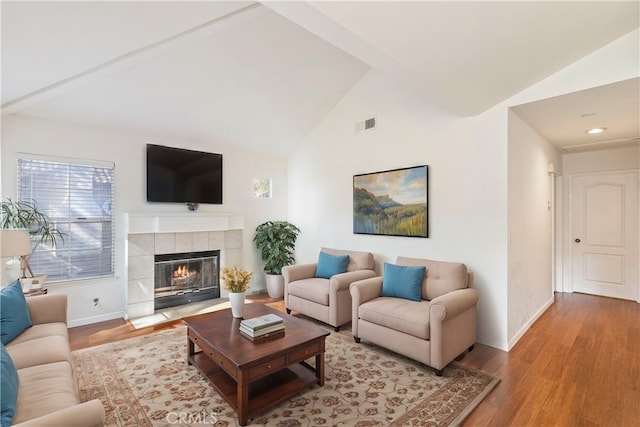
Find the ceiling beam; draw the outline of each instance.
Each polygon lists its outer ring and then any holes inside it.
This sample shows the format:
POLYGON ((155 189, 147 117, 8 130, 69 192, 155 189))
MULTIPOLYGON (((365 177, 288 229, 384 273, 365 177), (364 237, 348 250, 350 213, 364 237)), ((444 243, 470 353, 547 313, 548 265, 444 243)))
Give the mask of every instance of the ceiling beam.
POLYGON ((450 113, 460 115, 469 115, 461 111, 458 105, 451 101, 450 95, 437 86, 430 85, 419 76, 417 76, 401 64, 376 47, 369 43, 316 8, 307 1, 262 1, 262 4, 286 18, 372 67, 385 73, 396 77, 399 81, 403 82, 415 92, 432 102, 439 108, 450 113))
POLYGON ((8 102, 1 105, 1 115, 7 115, 17 113, 25 109, 48 100, 65 92, 128 68, 154 57, 161 55, 233 27, 241 23, 255 18, 270 11, 259 3, 254 3, 247 6, 170 37, 132 51, 85 71, 8 102))

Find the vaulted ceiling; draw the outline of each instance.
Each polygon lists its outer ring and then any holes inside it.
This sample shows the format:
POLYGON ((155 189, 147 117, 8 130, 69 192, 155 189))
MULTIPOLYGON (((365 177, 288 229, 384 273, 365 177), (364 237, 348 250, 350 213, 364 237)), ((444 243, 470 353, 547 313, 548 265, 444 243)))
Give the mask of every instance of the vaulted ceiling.
MULTIPOLYGON (((82 124, 106 126, 171 135, 181 140, 200 139, 286 154, 302 140, 372 67, 390 74, 442 109, 461 116, 478 114, 639 27, 639 2, 439 2, 425 1, 323 2, 166 1, 148 2, 24 2, 2 1, 2 115, 17 113, 82 124)), ((577 129, 564 129, 560 139, 548 120, 576 112, 566 107, 572 103, 565 99, 546 106, 532 105, 517 112, 558 146, 576 143, 577 129), (556 111, 546 119, 542 117, 552 104, 556 111)), ((626 96, 625 105, 638 106, 637 79, 625 88, 614 87, 581 94, 581 103, 598 102, 605 109, 607 96, 626 96), (626 89, 637 89, 629 97, 626 89)), ((635 113, 626 108, 615 117, 635 113)), ((637 110, 634 133, 638 137, 637 110)))

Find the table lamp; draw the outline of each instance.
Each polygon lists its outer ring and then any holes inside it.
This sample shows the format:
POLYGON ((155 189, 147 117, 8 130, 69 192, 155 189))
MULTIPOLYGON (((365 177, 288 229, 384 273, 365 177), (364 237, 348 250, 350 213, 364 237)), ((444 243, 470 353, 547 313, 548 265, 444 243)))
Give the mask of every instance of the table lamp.
POLYGON ((31 253, 30 237, 28 231, 25 229, 2 229, 0 232, 0 258, 11 258, 6 264, 7 283, 9 283, 21 276, 21 267, 22 261, 16 257, 22 257, 31 253))

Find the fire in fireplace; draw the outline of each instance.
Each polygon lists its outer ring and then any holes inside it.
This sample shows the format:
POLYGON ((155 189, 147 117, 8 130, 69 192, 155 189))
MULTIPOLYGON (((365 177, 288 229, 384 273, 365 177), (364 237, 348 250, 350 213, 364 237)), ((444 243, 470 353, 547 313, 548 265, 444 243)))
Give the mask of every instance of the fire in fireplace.
POLYGON ((219 274, 219 263, 220 251, 205 251, 203 252, 196 252, 155 255, 154 294, 154 305, 155 309, 165 308, 220 297, 219 274))

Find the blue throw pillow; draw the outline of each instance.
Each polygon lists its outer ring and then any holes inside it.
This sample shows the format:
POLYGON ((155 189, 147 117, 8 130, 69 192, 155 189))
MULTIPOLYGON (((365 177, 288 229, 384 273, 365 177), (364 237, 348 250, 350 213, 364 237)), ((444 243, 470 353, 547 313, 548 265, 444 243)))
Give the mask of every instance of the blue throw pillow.
POLYGON ((388 263, 384 263, 384 270, 381 296, 383 296, 403 298, 419 302, 421 298, 422 283, 426 269, 424 266, 402 266, 388 263))
POLYGON ((33 325, 32 323, 26 301, 19 280, 15 281, 0 291, 0 341, 5 345, 11 341, 25 330, 33 325))
POLYGON ((316 270, 315 277, 328 279, 334 275, 346 272, 349 261, 349 255, 332 255, 324 252, 320 252, 319 258, 316 270))
POLYGON ((18 386, 19 382, 16 368, 10 356, 6 350, 3 344, 0 344, 0 425, 3 426, 11 426, 15 412, 18 393, 18 386))

